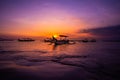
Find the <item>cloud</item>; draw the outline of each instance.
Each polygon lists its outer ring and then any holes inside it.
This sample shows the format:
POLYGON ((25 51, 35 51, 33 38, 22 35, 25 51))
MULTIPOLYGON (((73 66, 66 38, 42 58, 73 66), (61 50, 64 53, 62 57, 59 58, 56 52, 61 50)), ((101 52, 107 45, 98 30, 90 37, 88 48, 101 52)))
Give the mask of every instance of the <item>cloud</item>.
POLYGON ((90 29, 82 30, 81 30, 77 33, 81 33, 79 34, 84 33, 89 33, 93 35, 94 36, 96 36, 100 38, 109 39, 119 39, 120 41, 120 25, 115 25, 117 26, 111 26, 99 28, 90 29))

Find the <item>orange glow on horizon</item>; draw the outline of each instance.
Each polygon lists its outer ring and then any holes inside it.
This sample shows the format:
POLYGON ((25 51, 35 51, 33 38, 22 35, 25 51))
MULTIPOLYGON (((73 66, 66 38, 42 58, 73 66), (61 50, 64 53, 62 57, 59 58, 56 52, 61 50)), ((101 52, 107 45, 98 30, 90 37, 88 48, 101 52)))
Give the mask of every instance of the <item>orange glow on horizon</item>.
POLYGON ((85 23, 81 20, 75 16, 68 14, 63 11, 60 12, 62 13, 58 13, 58 14, 55 13, 51 14, 46 13, 46 16, 41 18, 40 17, 36 17, 36 19, 34 20, 29 20, 25 18, 20 18, 13 20, 21 24, 17 25, 19 24, 14 25, 14 23, 10 25, 10 27, 4 30, 4 34, 5 33, 16 35, 29 36, 38 36, 51 37, 52 35, 59 34, 73 34, 80 29, 84 28, 85 27, 85 23), (54 15, 52 14, 56 14, 54 15))

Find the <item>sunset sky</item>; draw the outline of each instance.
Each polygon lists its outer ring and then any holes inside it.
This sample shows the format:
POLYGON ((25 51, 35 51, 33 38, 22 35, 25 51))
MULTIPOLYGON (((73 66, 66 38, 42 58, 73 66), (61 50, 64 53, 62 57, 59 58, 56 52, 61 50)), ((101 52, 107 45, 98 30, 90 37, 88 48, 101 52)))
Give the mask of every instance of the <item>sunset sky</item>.
POLYGON ((86 29, 97 28, 107 26, 116 25, 120 24, 120 0, 0 0, 0 34, 22 35, 37 36, 43 36, 55 34, 74 34, 78 32, 79 30, 86 29))

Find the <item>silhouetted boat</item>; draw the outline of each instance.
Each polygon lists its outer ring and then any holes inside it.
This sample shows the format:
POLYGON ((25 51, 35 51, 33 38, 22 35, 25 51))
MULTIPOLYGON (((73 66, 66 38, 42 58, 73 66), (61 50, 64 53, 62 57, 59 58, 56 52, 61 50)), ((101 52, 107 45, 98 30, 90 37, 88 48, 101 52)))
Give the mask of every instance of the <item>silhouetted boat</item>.
POLYGON ((69 36, 63 35, 59 35, 60 39, 61 40, 56 39, 53 35, 53 42, 55 45, 68 44, 69 42, 70 41, 66 38, 69 36))
POLYGON ((53 43, 56 45, 67 44, 69 43, 69 40, 58 40, 53 43))
MULTIPOLYGON (((63 35, 59 35, 60 39, 59 40, 53 36, 51 37, 53 38, 50 38, 44 39, 44 42, 50 42, 55 44, 55 45, 68 44, 69 44, 69 40, 66 38, 69 36, 63 35)), ((71 41, 71 43, 72 43, 72 42, 71 41)))
POLYGON ((18 39, 18 41, 23 42, 27 42, 36 41, 34 39, 28 38, 21 38, 23 39, 18 39))
POLYGON ((94 39, 88 40, 87 38, 80 41, 85 42, 96 42, 96 40, 94 39))
POLYGON ((82 39, 84 40, 80 40, 83 42, 89 42, 88 39, 82 39))

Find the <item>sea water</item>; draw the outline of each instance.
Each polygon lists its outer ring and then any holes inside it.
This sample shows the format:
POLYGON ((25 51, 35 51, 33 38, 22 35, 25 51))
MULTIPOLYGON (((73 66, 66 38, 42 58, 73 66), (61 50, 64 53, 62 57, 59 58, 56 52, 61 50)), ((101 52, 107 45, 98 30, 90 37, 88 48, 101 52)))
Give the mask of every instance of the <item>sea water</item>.
POLYGON ((101 41, 95 42, 89 42, 85 43, 81 42, 76 42, 76 44, 72 44, 56 45, 52 44, 54 43, 49 43, 38 40, 31 42, 6 41, 0 41, 0 76, 1 74, 0 80, 13 80, 11 79, 18 80, 65 80, 117 80, 119 79, 120 67, 120 43, 118 42, 105 42, 101 41))

